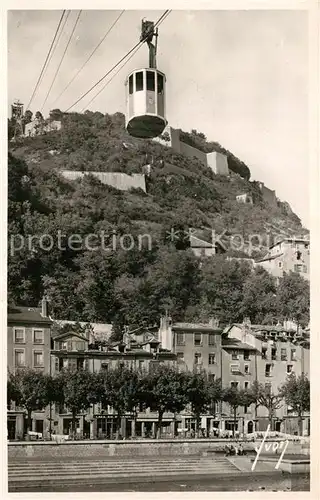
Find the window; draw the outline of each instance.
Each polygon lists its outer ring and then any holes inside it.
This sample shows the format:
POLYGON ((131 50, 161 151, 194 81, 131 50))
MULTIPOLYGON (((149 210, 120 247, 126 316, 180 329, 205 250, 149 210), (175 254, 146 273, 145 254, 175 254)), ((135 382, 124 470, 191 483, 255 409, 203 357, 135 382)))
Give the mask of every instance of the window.
POLYGON ((291 361, 296 361, 296 349, 291 349, 291 361))
POLYGON ((61 341, 60 348, 62 350, 67 350, 67 343, 68 342, 64 341, 62 343, 61 341))
POLYGON ((244 372, 245 374, 249 374, 249 365, 245 365, 244 368, 244 372))
POLYGON ((23 328, 14 328, 14 342, 17 343, 25 343, 25 329, 23 328))
POLYGON ((215 335, 213 334, 209 334, 208 344, 211 346, 215 345, 215 335))
POLYGON ((78 359, 77 362, 77 370, 83 370, 85 367, 85 360, 83 359, 78 359))
POLYGON ((197 346, 201 346, 202 342, 202 337, 201 333, 195 333, 194 336, 194 345, 197 346))
POLYGON ((271 351, 271 358, 272 360, 276 360, 277 358, 277 352, 276 348, 272 348, 271 351))
POLYGON ((246 414, 248 411, 248 406, 246 405, 244 405, 244 413, 246 414))
POLYGON ((215 354, 211 353, 212 354, 209 354, 208 364, 211 365, 213 365, 215 362, 215 354))
POLYGON ((293 369, 293 365, 287 365, 287 372, 288 374, 292 373, 293 369))
POLYGON ((184 333, 177 333, 177 345, 184 345, 185 343, 185 338, 184 333))
POLYGON ((282 266, 282 262, 280 260, 278 264, 279 266, 280 269, 282 266))
POLYGON ((142 91, 143 89, 143 72, 140 72, 136 73, 136 91, 142 91))
POLYGON ((152 71, 147 71, 147 90, 151 91, 155 91, 155 73, 152 71))
POLYGON ((33 343, 36 344, 43 344, 44 342, 44 334, 43 330, 33 330, 33 343))
POLYGON ((267 359, 267 348, 262 348, 262 359, 267 359))
POLYGON ((214 382, 215 378, 215 374, 211 373, 209 373, 208 376, 208 378, 210 382, 214 382))
POLYGON ((44 367, 43 351, 34 351, 33 356, 33 366, 36 368, 44 367))
POLYGON ((231 382, 230 387, 231 385, 231 388, 237 389, 239 384, 238 382, 231 382))
POLYGON ((249 351, 244 351, 244 360, 249 360, 249 351))
POLYGON ((144 366, 144 361, 143 360, 139 360, 139 370, 143 370, 144 366))
POLYGON ((178 352, 177 355, 177 360, 180 361, 184 361, 184 353, 182 352, 178 352))
POLYGON ((265 371, 265 375, 266 377, 270 377, 271 375, 271 364, 266 364, 265 371))
POLYGON ((17 368, 26 366, 25 365, 25 353, 24 349, 15 349, 14 355, 15 357, 14 363, 17 368))
POLYGON ((231 373, 240 373, 240 369, 239 364, 232 364, 230 365, 231 373))
POLYGON ((297 257, 297 260, 300 260, 301 258, 301 251, 297 251, 296 253, 297 257))
POLYGON ((132 94, 133 92, 133 76, 132 74, 129 78, 129 94, 132 94))
POLYGON ((301 272, 303 268, 304 267, 300 264, 295 264, 294 267, 294 271, 297 272, 301 272))
POLYGON ((76 341, 76 346, 77 350, 85 350, 85 342, 83 341, 78 341, 77 343, 76 341))
POLYGON ((157 78, 157 88, 158 94, 162 94, 163 92, 164 85, 163 76, 158 73, 157 78))
POLYGON ((286 348, 281 348, 281 360, 283 361, 287 360, 287 352, 286 348))
POLYGON ((272 384, 270 383, 265 383, 265 388, 266 392, 270 394, 272 389, 272 384))
POLYGON ((195 353, 194 356, 194 363, 197 365, 201 364, 201 354, 199 353, 195 353))
POLYGON ((233 360, 237 360, 238 358, 238 352, 239 351, 236 350, 232 351, 232 358, 233 360))
POLYGON ((108 372, 108 363, 105 363, 105 362, 101 364, 101 368, 106 372, 108 372))
POLYGON ((245 381, 244 384, 244 389, 247 390, 248 390, 249 386, 249 382, 247 381, 245 381))

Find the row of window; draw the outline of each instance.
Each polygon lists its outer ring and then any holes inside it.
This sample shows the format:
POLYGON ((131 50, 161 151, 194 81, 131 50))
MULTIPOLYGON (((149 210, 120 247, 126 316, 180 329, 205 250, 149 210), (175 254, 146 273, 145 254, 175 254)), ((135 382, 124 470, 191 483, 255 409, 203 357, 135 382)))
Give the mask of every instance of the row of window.
MULTIPOLYGON (((200 333, 194 333, 193 336, 193 340, 194 346, 202 346, 203 342, 202 334, 200 333)), ((179 346, 185 345, 185 334, 183 333, 177 333, 176 336, 176 344, 179 346)), ((209 334, 208 337, 208 344, 213 346, 214 344, 215 346, 215 334, 209 334)))
MULTIPOLYGON (((233 350, 232 353, 232 359, 234 360, 238 360, 239 358, 239 351, 237 350, 233 350)), ((249 361, 250 359, 250 352, 245 350, 244 349, 243 357, 245 361, 249 361)))
POLYGON ((305 265, 299 264, 295 264, 294 267, 294 272, 300 272, 307 273, 307 266, 305 265))
MULTIPOLYGON (((195 353, 194 356, 194 364, 198 365, 202 364, 202 354, 200 353, 195 353)), ((215 354, 213 353, 209 353, 208 356, 208 364, 211 365, 215 364, 215 354)), ((177 360, 184 361, 184 353, 182 352, 177 352, 177 360)))
MULTIPOLYGON (((24 343, 26 342, 25 335, 25 328, 14 328, 13 330, 14 338, 14 342, 17 343, 24 343)), ((44 331, 41 329, 32 329, 32 333, 33 343, 36 344, 43 344, 44 342, 44 331)))
MULTIPOLYGON (((17 368, 22 368, 26 366, 25 351, 25 349, 20 348, 22 349, 15 349, 14 352, 14 366, 17 368)), ((43 351, 34 350, 33 353, 33 367, 36 368, 43 368, 44 366, 44 355, 43 351)))
POLYGON ((57 346, 59 350, 78 351, 85 350, 86 346, 86 345, 85 341, 64 341, 60 342, 56 342, 56 348, 57 346))
MULTIPOLYGON (((270 364, 266 364, 265 371, 265 376, 268 377, 272 376, 272 365, 270 364)), ((287 374, 289 374, 293 372, 293 365, 289 364, 287 366, 287 374)))
MULTIPOLYGON (((129 77, 129 94, 133 94, 133 82, 134 84, 133 78, 135 75, 135 90, 136 92, 145 90, 144 88, 149 91, 155 91, 155 71, 146 71, 146 80, 144 84, 143 71, 135 73, 136 74, 129 77)), ((162 74, 157 73, 157 93, 162 95, 163 91, 163 86, 164 82, 162 74)))
MULTIPOLYGON (((280 351, 280 360, 282 361, 286 361, 287 359, 287 349, 285 348, 281 348, 280 351)), ((278 358, 278 350, 275 348, 271 348, 271 360, 277 360, 278 358)), ((290 357, 291 361, 295 361, 297 360, 296 355, 296 349, 291 349, 291 352, 290 357)), ((262 348, 262 359, 267 359, 267 348, 265 347, 266 348, 262 348)))

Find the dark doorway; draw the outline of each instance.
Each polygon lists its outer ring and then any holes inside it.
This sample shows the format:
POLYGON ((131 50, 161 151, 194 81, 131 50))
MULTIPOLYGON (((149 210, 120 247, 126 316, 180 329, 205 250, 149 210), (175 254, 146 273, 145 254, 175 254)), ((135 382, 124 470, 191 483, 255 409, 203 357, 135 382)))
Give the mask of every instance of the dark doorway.
POLYGON ((35 423, 35 431, 39 433, 43 434, 43 420, 36 420, 35 423))
POLYGON ((249 434, 253 433, 253 422, 251 421, 248 422, 247 433, 249 434))
POLYGON ((16 418, 14 417, 10 417, 7 422, 8 438, 9 440, 13 440, 15 439, 16 429, 16 418))
POLYGON ((281 430, 281 423, 280 421, 276 421, 275 424, 275 430, 276 432, 280 432, 281 430))

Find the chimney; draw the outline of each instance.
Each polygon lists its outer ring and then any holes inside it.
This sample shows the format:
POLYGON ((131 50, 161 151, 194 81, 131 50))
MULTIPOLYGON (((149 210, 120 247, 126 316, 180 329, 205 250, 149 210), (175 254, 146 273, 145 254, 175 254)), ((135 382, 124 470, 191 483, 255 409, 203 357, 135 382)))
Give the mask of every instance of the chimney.
POLYGON ((47 318, 48 316, 48 302, 46 297, 44 295, 41 302, 41 313, 42 317, 47 318))
POLYGON ((209 323, 210 327, 214 328, 218 328, 219 326, 219 319, 216 317, 212 317, 209 319, 209 323))

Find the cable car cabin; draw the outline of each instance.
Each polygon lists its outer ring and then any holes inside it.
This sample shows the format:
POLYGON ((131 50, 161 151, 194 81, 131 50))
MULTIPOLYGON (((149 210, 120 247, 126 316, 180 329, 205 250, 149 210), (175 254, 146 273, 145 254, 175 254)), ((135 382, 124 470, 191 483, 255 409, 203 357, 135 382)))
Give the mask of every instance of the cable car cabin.
POLYGON ((167 123, 165 116, 165 75, 156 69, 149 68, 145 69, 136 70, 130 74, 126 82, 127 111, 126 124, 126 129, 131 136, 142 138, 152 138, 161 135, 167 123))

